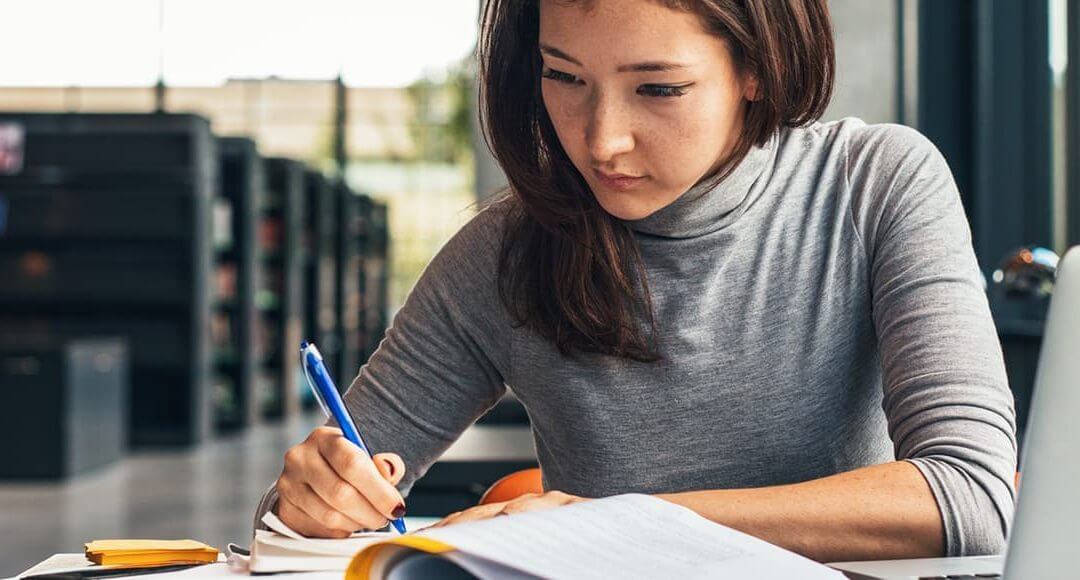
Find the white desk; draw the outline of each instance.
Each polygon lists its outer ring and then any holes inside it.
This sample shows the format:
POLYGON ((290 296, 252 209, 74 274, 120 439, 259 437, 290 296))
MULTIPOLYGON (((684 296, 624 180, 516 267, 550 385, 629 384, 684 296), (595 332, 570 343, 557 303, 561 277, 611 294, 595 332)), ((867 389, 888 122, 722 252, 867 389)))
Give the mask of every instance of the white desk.
MULTIPOLYGON (((249 574, 230 570, 225 562, 196 567, 181 571, 142 575, 131 577, 136 580, 145 579, 173 578, 180 579, 230 579, 249 578, 249 574)), ((48 568, 69 568, 92 565, 81 554, 77 553, 70 554, 55 554, 48 559, 19 574, 16 578, 35 573, 43 573, 48 568)), ((297 573, 290 573, 285 576, 288 580, 341 580, 342 572, 297 573)), ((428 517, 415 517, 405 516, 405 523, 408 530, 417 530, 437 522, 440 518, 428 517)), ((223 558, 226 552, 222 551, 223 558)))

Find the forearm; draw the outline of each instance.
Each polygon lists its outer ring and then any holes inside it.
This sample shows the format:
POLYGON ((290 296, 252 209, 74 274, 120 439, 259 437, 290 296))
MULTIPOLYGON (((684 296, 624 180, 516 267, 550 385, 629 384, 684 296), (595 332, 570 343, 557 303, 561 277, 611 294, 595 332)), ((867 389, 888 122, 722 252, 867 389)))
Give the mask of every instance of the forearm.
POLYGON ((942 556, 944 548, 944 532, 940 512, 927 482, 916 467, 905 461, 867 467, 820 479, 794 484, 751 489, 709 490, 657 495, 664 499, 687 507, 711 520, 752 535, 819 561, 839 561, 942 556))

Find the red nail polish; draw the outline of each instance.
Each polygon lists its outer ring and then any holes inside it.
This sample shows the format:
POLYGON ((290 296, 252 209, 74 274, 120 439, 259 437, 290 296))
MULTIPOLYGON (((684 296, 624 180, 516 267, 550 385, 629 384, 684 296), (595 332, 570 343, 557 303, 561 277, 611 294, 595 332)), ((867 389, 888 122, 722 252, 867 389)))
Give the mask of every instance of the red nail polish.
POLYGON ((398 504, 391 513, 391 515, 395 520, 402 517, 406 514, 406 509, 404 504, 398 504))

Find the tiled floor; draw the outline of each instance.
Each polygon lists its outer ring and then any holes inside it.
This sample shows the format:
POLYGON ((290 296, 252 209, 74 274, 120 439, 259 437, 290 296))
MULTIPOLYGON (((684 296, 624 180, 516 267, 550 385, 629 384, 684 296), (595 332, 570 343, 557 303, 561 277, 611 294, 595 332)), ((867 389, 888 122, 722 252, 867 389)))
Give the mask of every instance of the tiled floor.
POLYGON ((317 422, 315 416, 284 425, 253 429, 244 434, 208 443, 193 451, 138 453, 102 471, 85 475, 63 484, 14 484, 0 482, 0 577, 12 576, 55 552, 80 552, 83 543, 92 539, 116 537, 193 538, 221 548, 231 541, 247 544, 253 511, 265 488, 279 475, 283 451, 303 438, 317 422))

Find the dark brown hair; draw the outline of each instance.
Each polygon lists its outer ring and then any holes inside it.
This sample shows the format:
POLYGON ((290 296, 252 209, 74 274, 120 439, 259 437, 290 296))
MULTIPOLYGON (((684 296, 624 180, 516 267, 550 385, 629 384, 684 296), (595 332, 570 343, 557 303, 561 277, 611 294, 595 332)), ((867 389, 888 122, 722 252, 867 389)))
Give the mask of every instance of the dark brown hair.
MULTIPOLYGON (((560 144, 540 95, 539 0, 487 0, 483 11, 479 47, 480 118, 489 147, 508 177, 509 189, 501 198, 509 207, 498 267, 499 296, 519 325, 527 326, 555 343, 561 353, 595 352, 647 362, 661 360, 651 298, 636 240, 628 224, 604 211, 560 144)), ((833 38, 826 0, 657 0, 667 7, 697 14, 706 28, 727 42, 738 70, 753 74, 758 79, 758 98, 746 105, 742 134, 710 180, 720 182, 754 145, 763 145, 780 126, 801 126, 819 119, 830 99, 835 71, 833 38)), ((572 5, 574 0, 551 0, 572 5)))

